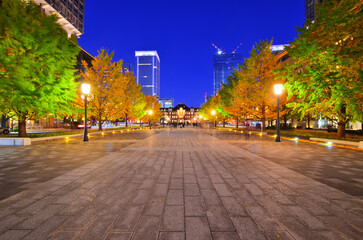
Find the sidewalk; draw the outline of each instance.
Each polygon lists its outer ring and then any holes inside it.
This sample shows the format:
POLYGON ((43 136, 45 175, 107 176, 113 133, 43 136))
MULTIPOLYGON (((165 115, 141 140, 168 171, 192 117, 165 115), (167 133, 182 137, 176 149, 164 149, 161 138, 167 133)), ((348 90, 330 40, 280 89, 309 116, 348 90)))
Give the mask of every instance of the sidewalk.
POLYGON ((176 130, 166 130, 107 155, 50 180, 44 183, 34 184, 26 190, 0 202, 0 239, 74 239, 186 239, 190 240, 219 239, 361 239, 363 227, 363 202, 358 199, 270 161, 207 134, 204 130, 184 129, 176 130))

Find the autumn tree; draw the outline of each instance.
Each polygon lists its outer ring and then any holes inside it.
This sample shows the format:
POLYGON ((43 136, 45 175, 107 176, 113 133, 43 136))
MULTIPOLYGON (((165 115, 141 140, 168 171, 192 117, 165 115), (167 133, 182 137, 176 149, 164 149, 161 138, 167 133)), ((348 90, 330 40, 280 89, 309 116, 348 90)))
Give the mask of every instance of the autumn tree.
POLYGON ((13 114, 17 117, 19 124, 19 136, 26 137, 26 122, 29 118, 35 120, 50 114, 56 116, 69 110, 70 103, 75 99, 77 86, 75 74, 76 57, 80 49, 66 37, 67 35, 57 22, 58 18, 55 14, 50 16, 41 13, 41 9, 31 1, 13 0, 2 0, 0 3, 0 78, 1 82, 0 95, 0 110, 13 114))
POLYGON ((218 96, 218 92, 217 90, 217 94, 212 96, 208 98, 206 102, 202 105, 200 111, 199 109, 199 114, 203 116, 203 118, 212 122, 216 123, 222 117, 222 113, 221 108, 219 108, 220 101, 220 97, 218 96), (214 115, 212 114, 213 110, 215 114, 214 115))
POLYGON ((219 93, 224 106, 225 111, 227 112, 230 117, 234 117, 236 120, 236 128, 238 128, 239 122, 239 120, 247 118, 246 117, 246 113, 244 109, 241 105, 237 103, 236 99, 237 95, 236 90, 236 85, 238 82, 237 74, 238 70, 234 69, 230 76, 227 79, 227 84, 223 84, 223 87, 219 93))
POLYGON ((145 111, 147 104, 146 97, 141 91, 141 93, 135 100, 135 102, 132 107, 130 113, 130 117, 136 120, 139 120, 141 126, 142 120, 146 114, 146 111, 145 111))
POLYGON ((154 96, 145 96, 145 101, 146 103, 144 109, 144 113, 143 120, 146 121, 153 123, 159 122, 162 116, 162 112, 160 110, 161 106, 156 97, 154 96), (151 109, 152 113, 150 116, 149 112, 151 109))
MULTIPOLYGON (((271 49, 272 41, 268 41, 266 42, 261 42, 255 46, 251 50, 249 58, 245 59, 244 64, 239 66, 239 69, 236 74, 238 80, 235 86, 234 95, 234 101, 240 109, 240 111, 246 113, 246 116, 251 116, 256 119, 261 120, 262 124, 261 131, 265 131, 265 123, 267 119, 273 119, 276 115, 275 111, 276 107, 276 97, 273 91, 273 85, 280 81, 275 80, 275 70, 281 67, 281 63, 277 62, 277 55, 273 54, 271 49)), ((283 105, 283 102, 279 103, 283 105)), ((284 114, 282 111, 280 114, 284 114)))
POLYGON ((91 84, 91 91, 89 104, 91 116, 95 117, 98 121, 99 130, 102 130, 102 125, 104 121, 111 120, 115 120, 118 114, 123 111, 122 100, 124 97, 125 89, 127 86, 127 79, 122 71, 122 59, 118 62, 112 62, 113 52, 110 55, 107 50, 102 49, 92 62, 91 67, 83 60, 83 65, 86 71, 81 73, 81 74, 85 82, 91 84))
POLYGON ((302 115, 309 113, 318 114, 337 120, 338 124, 338 137, 341 138, 345 136, 345 126, 348 121, 358 121, 362 122, 363 112, 363 93, 362 68, 362 30, 363 14, 362 16, 363 5, 361 1, 357 0, 325 0, 323 3, 318 5, 316 20, 313 22, 308 20, 304 27, 298 29, 299 33, 297 39, 292 43, 293 47, 288 48, 288 53, 292 60, 293 64, 285 66, 283 77, 287 79, 286 87, 290 98, 294 97, 297 100, 288 105, 292 107, 302 115))
POLYGON ((139 114, 138 113, 138 109, 140 109, 140 105, 139 103, 143 101, 143 94, 141 91, 141 85, 138 85, 136 81, 135 77, 132 73, 128 72, 125 73, 126 83, 126 88, 124 89, 124 93, 121 100, 122 111, 122 115, 125 120, 126 128, 128 125, 128 119, 131 118, 137 119, 139 114))
POLYGON ((231 118, 231 116, 228 111, 226 104, 226 100, 224 97, 227 95, 223 93, 227 90, 224 90, 225 86, 226 85, 222 85, 221 90, 217 90, 217 94, 214 97, 215 104, 216 108, 215 110, 217 111, 219 117, 218 120, 222 121, 223 127, 225 127, 225 123, 231 118))

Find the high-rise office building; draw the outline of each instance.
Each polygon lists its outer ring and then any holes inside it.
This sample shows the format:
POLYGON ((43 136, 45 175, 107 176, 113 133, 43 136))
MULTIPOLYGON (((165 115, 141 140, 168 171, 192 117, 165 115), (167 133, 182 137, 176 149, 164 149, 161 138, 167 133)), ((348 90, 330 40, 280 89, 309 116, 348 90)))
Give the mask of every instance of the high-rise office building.
POLYGON ((214 93, 215 95, 220 88, 221 88, 222 84, 226 84, 227 82, 227 78, 231 73, 233 70, 233 68, 238 69, 238 65, 242 64, 243 62, 243 58, 241 53, 231 52, 233 53, 225 53, 220 51, 215 54, 213 58, 214 74, 214 93))
POLYGON ((172 98, 161 98, 160 97, 159 102, 161 106, 161 108, 174 108, 174 99, 172 98))
POLYGON ((53 14, 57 14, 59 18, 58 22, 64 30, 65 30, 69 37, 73 35, 79 37, 83 34, 84 30, 84 8, 85 0, 33 0, 34 3, 40 6, 43 12, 48 15, 53 14))
POLYGON ((160 97, 160 59, 158 55, 157 51, 135 51, 136 65, 136 76, 137 84, 142 85, 142 91, 145 95, 152 96, 160 97))
POLYGON ((324 1, 322 0, 305 0, 305 17, 306 19, 315 20, 316 14, 316 7, 315 5, 320 3, 324 1))

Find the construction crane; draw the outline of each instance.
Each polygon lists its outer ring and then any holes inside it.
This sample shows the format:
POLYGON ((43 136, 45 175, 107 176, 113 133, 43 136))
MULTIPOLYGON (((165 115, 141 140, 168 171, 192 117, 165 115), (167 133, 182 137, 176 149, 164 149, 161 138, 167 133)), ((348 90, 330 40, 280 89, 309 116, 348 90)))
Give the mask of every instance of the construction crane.
POLYGON ((211 42, 211 45, 218 50, 218 54, 226 53, 225 52, 225 50, 223 50, 215 45, 215 44, 211 42))
POLYGON ((242 41, 235 49, 232 49, 232 53, 235 53, 240 47, 243 43, 242 41))

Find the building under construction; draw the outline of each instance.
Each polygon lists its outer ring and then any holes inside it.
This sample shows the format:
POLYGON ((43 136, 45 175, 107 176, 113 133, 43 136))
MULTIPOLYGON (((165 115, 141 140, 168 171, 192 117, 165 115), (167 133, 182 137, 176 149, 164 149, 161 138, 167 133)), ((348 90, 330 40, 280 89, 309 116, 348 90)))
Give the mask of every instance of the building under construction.
POLYGON ((234 68, 238 70, 238 65, 241 65, 243 62, 243 58, 241 53, 236 52, 241 45, 242 43, 239 45, 229 53, 227 53, 212 43, 212 46, 216 48, 217 50, 213 58, 214 75, 213 84, 213 90, 215 95, 220 88, 221 88, 222 84, 226 84, 228 76, 230 75, 234 68))

